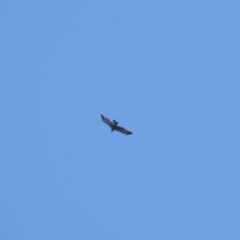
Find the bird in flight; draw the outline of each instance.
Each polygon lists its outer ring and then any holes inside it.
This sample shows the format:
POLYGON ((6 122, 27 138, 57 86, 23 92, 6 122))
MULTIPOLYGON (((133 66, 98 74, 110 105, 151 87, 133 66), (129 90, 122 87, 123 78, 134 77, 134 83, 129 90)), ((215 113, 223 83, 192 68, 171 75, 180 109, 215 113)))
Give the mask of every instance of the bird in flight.
POLYGON ((111 129, 111 131, 118 131, 124 134, 128 135, 133 134, 133 133, 123 128, 124 127, 117 126, 118 124, 119 123, 115 120, 112 121, 112 122, 107 118, 102 115, 101 114, 102 121, 108 125, 111 129))

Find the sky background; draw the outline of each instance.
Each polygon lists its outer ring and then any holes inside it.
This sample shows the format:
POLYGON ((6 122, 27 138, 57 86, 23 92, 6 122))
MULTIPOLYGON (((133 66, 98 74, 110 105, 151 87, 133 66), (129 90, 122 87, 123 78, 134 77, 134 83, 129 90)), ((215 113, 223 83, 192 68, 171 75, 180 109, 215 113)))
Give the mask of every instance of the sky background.
POLYGON ((240 1, 203 0, 195 1, 130 1, 1 1, 0 6, 0 199, 0 239, 7 240, 73 239, 90 240, 161 240, 214 240, 238 240, 240 236, 240 33, 240 1), (118 121, 120 125, 132 131, 134 135, 126 136, 117 132, 111 133, 110 128, 101 121, 100 114, 118 121))

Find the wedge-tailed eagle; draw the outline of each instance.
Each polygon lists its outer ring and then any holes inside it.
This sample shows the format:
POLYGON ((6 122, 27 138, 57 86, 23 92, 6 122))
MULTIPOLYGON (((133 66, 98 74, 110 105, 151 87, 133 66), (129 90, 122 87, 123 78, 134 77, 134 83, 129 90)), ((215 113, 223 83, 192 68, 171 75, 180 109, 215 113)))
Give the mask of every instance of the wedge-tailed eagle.
POLYGON ((115 130, 127 135, 133 134, 133 133, 123 128, 124 127, 117 126, 118 124, 119 123, 115 120, 112 121, 112 122, 107 118, 102 115, 101 114, 102 121, 108 125, 111 129, 111 132, 115 130))

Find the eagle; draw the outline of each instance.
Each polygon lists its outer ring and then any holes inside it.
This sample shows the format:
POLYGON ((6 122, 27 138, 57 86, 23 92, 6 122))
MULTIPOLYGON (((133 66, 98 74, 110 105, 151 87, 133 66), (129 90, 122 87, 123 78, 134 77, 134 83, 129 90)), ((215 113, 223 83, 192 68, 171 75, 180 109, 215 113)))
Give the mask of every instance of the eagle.
POLYGON ((117 126, 118 124, 119 123, 115 120, 112 121, 112 122, 107 118, 100 114, 103 122, 107 124, 111 129, 111 132, 115 130, 127 135, 133 134, 133 133, 123 128, 124 127, 117 126))

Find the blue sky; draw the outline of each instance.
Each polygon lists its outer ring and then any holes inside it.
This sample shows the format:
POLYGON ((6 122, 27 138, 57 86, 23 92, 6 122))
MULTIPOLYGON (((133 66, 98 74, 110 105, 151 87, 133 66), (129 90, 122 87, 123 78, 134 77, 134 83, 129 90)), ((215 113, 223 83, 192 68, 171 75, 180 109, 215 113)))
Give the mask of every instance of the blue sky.
POLYGON ((173 239, 186 240, 239 239, 240 233, 240 147, 240 79, 240 62, 239 1, 121 1, 4 1, 0 2, 0 47, 0 99, 1 103, 0 132, 0 191, 0 239, 8 240, 19 239, 57 239, 118 240, 173 239), (120 125, 132 131, 134 135, 126 136, 117 132, 111 133, 107 125, 101 122, 100 114, 118 121, 120 125))

